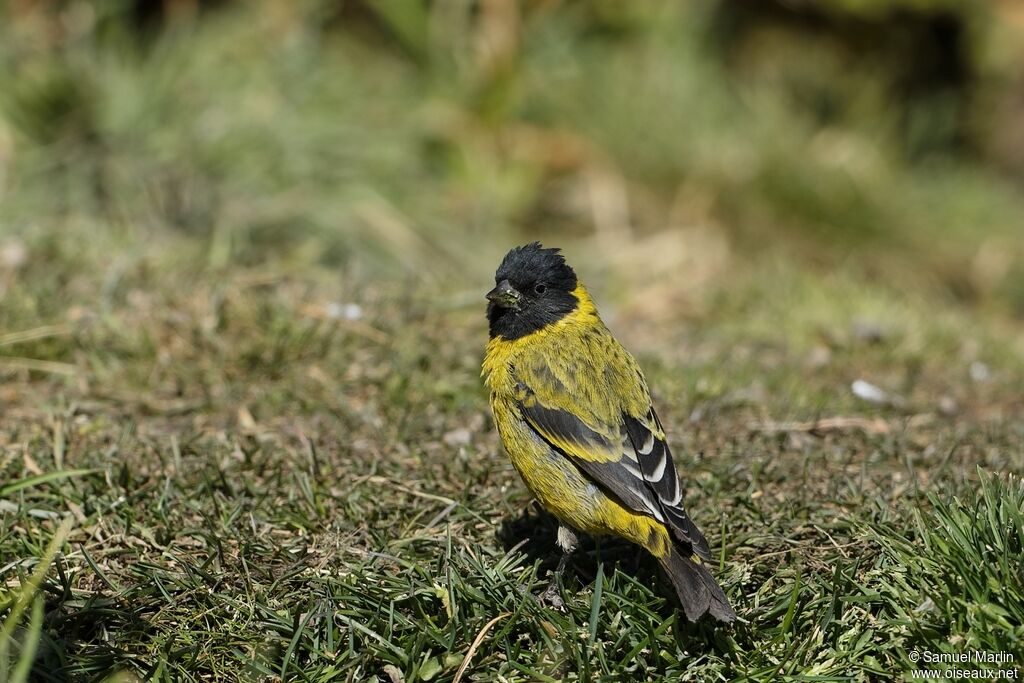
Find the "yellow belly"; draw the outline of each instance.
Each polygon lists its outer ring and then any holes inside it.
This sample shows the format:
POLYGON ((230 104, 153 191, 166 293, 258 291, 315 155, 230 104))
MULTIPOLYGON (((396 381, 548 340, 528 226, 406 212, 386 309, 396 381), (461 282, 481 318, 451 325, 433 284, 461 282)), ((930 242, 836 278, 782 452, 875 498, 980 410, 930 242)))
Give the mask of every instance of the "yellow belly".
POLYGON ((513 406, 504 400, 491 400, 496 423, 507 453, 528 488, 544 507, 563 523, 584 533, 616 535, 640 545, 659 558, 665 556, 671 551, 670 537, 663 524, 650 517, 625 508, 616 500, 608 496, 564 456, 553 449, 525 424, 513 406))

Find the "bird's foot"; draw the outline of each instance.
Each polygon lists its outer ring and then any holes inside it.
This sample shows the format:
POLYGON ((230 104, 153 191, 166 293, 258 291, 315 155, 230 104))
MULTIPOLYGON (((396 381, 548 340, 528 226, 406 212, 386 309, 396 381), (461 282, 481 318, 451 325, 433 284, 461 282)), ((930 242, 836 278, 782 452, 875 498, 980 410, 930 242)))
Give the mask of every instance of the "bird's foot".
POLYGON ((556 609, 562 610, 565 606, 565 602, 561 596, 558 588, 559 580, 563 573, 571 556, 578 546, 578 540, 572 529, 564 525, 560 525, 557 534, 557 544, 562 551, 557 567, 551 575, 548 586, 544 592, 537 596, 537 600, 542 604, 547 604, 556 609))
POLYGON ((541 604, 549 604, 552 608, 560 610, 565 607, 565 603, 559 592, 558 588, 557 579, 553 578, 543 592, 536 597, 541 604))
POLYGON ((546 605, 559 610, 563 609, 566 604, 559 593, 556 580, 551 580, 545 590, 538 593, 532 593, 527 585, 521 584, 518 587, 519 592, 523 595, 531 598, 541 605, 546 605))

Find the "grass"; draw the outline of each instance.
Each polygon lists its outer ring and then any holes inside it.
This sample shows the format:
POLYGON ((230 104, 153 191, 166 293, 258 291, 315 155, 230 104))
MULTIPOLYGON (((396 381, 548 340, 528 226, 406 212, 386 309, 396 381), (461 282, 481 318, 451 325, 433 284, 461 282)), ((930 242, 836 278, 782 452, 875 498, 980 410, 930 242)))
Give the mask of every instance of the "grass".
MULTIPOLYGON (((449 680, 485 624, 504 613, 478 646, 466 674, 481 679, 773 679, 889 677, 908 669, 907 653, 914 648, 1021 652, 1020 518, 1022 454, 1017 387, 1021 369, 993 339, 980 343, 992 375, 982 383, 967 378, 970 363, 938 322, 917 341, 896 330, 882 342, 851 341, 821 367, 811 367, 800 344, 758 337, 756 319, 743 335, 713 322, 688 332, 673 353, 644 358, 690 488, 689 504, 724 560, 719 573, 744 622, 731 632, 682 625, 652 563, 608 539, 586 546, 565 584, 566 612, 541 607, 527 593, 539 591, 553 562, 553 524, 535 510, 500 450, 476 376, 484 330, 478 305, 443 308, 431 301, 396 303, 385 294, 362 303, 370 321, 316 320, 301 311, 332 291, 277 282, 246 289, 216 278, 230 292, 215 323, 177 303, 123 312, 62 340, 81 361, 75 377, 27 375, 5 425, 3 554, 9 587, 16 588, 48 542, 61 516, 70 514, 75 526, 45 586, 46 608, 37 671, 84 681, 124 670, 142 678, 365 679, 394 666, 406 680, 449 680), (857 403, 846 381, 858 375, 902 394, 905 408, 857 403), (809 426, 776 424, 848 414, 872 420, 864 429, 815 432, 809 426), (935 398, 949 393, 959 407, 957 416, 942 415, 935 398), (101 376, 116 369, 120 384, 101 376), (168 390, 173 369, 180 388, 168 390)), ((815 334, 799 321, 813 312, 795 306, 782 321, 789 340, 815 334)), ((200 283, 186 298, 191 305, 215 294, 200 283)), ((746 290, 724 296, 749 302, 759 295, 746 290)), ((734 301, 722 304, 721 315, 732 317, 734 301)))
POLYGON ((0 680, 478 680, 877 680, 909 676, 911 652, 1008 652, 1023 658, 1024 344, 1017 294, 1024 258, 1013 232, 1024 212, 1011 180, 976 159, 953 155, 913 164, 891 150, 892 111, 823 130, 781 92, 727 73, 700 43, 709 9, 585 10, 570 6, 524 13, 512 40, 495 19, 486 51, 467 27, 488 17, 338 14, 329 3, 226 8, 176 22, 142 45, 115 4, 78 4, 61 17, 22 8, 0 35, 0 218, 0 680), (505 248, 538 236, 562 246, 596 294, 605 318, 645 368, 687 487, 688 506, 720 557, 717 573, 742 620, 733 630, 683 624, 655 563, 613 539, 587 539, 563 581, 564 611, 534 601, 555 562, 554 523, 534 505, 501 450, 478 374, 486 332, 481 297, 505 248), (888 400, 867 402, 850 390, 857 379, 880 387, 888 400))

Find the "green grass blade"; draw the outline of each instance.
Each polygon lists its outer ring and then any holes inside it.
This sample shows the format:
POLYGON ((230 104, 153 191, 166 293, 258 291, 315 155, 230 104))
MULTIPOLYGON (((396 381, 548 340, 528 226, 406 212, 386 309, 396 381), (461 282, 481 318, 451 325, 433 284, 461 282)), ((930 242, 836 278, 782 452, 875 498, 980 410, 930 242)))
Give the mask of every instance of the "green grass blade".
MULTIPOLYGON (((70 533, 73 521, 69 516, 59 526, 29 579, 20 588, 18 597, 0 628, 0 673, 5 673, 14 636, 23 613, 35 597, 49 570, 54 558, 70 533)), ((38 633, 33 636, 33 630, 30 626, 28 637, 38 639, 38 633)), ((15 675, 20 669, 23 657, 16 666, 15 675)), ((33 656, 36 644, 32 642, 33 656)), ((33 612, 33 621, 36 613, 33 612)))
POLYGON ((18 661, 10 678, 10 683, 26 683, 29 678, 41 634, 42 628, 44 601, 41 596, 37 596, 33 604, 32 615, 29 625, 24 632, 24 639, 18 661))
POLYGON ((597 574, 594 583, 594 592, 590 611, 589 626, 589 631, 587 644, 588 650, 592 649, 596 639, 598 628, 598 621, 602 596, 604 579, 603 570, 603 562, 598 562, 597 567, 597 574))
POLYGON ((780 635, 784 637, 788 634, 792 625, 795 614, 797 604, 800 591, 801 575, 798 573, 795 579, 788 607, 780 629, 780 635))
POLYGON ((83 476, 103 471, 99 469, 72 469, 70 470, 61 470, 19 479, 0 487, 0 496, 6 496, 22 490, 43 484, 63 479, 83 476))

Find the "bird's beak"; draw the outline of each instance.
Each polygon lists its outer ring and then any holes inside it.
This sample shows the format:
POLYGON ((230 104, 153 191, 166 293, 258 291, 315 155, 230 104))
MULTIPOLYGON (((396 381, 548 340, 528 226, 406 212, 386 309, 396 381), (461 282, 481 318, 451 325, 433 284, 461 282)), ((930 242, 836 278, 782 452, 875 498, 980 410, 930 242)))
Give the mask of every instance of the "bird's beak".
POLYGON ((505 308, 518 308, 519 301, 522 295, 512 286, 508 280, 503 280, 493 289, 487 293, 486 298, 495 305, 505 308))

